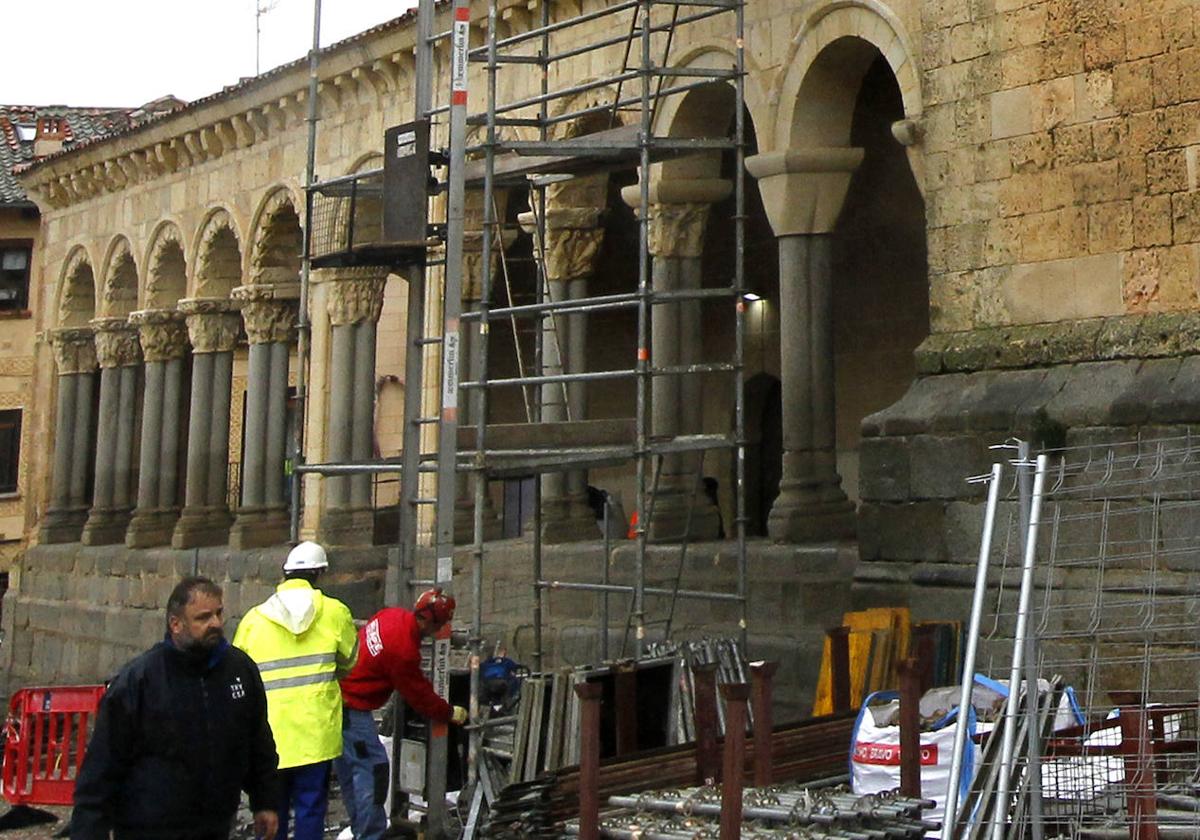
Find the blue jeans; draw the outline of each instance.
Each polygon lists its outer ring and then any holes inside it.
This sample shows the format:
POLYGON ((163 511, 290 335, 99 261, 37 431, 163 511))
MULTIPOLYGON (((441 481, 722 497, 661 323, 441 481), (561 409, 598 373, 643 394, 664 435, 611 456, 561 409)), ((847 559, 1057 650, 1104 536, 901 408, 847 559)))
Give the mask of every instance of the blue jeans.
POLYGON ((294 812, 294 830, 291 836, 296 840, 323 840, 328 800, 328 786, 331 762, 326 761, 279 770, 284 789, 284 799, 278 813, 279 821, 278 840, 288 840, 289 811, 294 812))
POLYGON ((343 803, 349 816, 355 840, 381 840, 387 828, 387 816, 384 808, 389 782, 389 766, 386 752, 379 738, 377 726, 370 712, 343 708, 343 755, 333 761, 341 788, 343 803))

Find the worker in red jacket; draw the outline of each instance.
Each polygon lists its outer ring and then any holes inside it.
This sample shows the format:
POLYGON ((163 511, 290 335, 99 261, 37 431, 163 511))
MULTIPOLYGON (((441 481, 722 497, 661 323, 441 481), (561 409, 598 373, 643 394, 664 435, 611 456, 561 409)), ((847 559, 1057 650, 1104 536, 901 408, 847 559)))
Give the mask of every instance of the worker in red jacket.
POLYGON ((359 658, 351 673, 340 681, 343 703, 343 755, 334 762, 354 837, 358 840, 380 840, 387 829, 387 818, 384 809, 389 780, 388 760, 371 712, 383 706, 394 689, 418 713, 434 722, 465 724, 469 715, 465 708, 451 705, 438 695, 421 669, 421 638, 436 636, 454 616, 455 599, 436 588, 420 594, 412 611, 397 607, 387 607, 376 613, 359 632, 359 658))

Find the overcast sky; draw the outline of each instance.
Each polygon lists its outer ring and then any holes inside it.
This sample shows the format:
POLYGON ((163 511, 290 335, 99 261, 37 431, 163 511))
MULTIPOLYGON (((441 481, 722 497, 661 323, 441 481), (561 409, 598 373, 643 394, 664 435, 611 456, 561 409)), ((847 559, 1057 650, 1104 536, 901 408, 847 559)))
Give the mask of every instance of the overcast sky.
MULTIPOLYGON (((0 53, 0 103, 10 105, 137 106, 170 93, 191 102, 255 73, 255 0, 0 0, 5 38, 0 53)), ((313 0, 256 0, 260 7, 275 6, 261 16, 261 71, 304 57, 311 44, 313 0)), ((408 0, 322 0, 321 45, 325 46, 400 15, 416 4, 408 0)))

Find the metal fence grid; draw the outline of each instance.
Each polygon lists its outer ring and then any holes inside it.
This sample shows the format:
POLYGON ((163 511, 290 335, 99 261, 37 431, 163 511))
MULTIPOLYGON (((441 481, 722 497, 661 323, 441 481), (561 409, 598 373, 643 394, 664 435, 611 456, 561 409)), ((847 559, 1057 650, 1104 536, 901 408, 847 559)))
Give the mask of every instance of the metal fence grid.
POLYGON ((996 721, 976 719, 979 762, 973 783, 960 795, 959 821, 943 830, 944 838, 1114 838, 1200 837, 1200 736, 1197 723, 1200 681, 1200 437, 1190 435, 1097 443, 1044 451, 1036 460, 1020 456, 991 476, 1000 486, 991 501, 993 527, 980 548, 988 566, 974 671, 1019 688, 996 721), (1023 690, 1038 679, 1037 693, 1023 690))

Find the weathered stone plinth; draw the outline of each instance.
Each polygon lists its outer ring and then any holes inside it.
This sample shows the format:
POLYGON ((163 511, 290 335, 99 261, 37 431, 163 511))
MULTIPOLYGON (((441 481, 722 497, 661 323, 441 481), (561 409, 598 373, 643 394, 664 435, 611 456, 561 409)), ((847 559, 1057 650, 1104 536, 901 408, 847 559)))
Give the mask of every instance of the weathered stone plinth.
POLYGON ((230 527, 233 520, 231 513, 224 507, 213 508, 185 508, 177 521, 171 541, 172 547, 180 549, 225 545, 229 540, 230 527))
POLYGON ((125 543, 128 548, 147 548, 170 545, 175 526, 179 516, 178 508, 162 509, 148 509, 138 508, 130 521, 125 538, 125 543))
POLYGON ((783 488, 772 508, 768 520, 768 534, 775 542, 809 543, 852 538, 856 533, 855 510, 854 505, 846 499, 827 501, 808 501, 801 492, 790 492, 783 488))
POLYGON ((131 516, 129 508, 111 509, 92 508, 81 534, 80 540, 83 544, 92 546, 109 545, 116 545, 124 543, 131 516))
POLYGON ((85 508, 50 510, 42 521, 39 537, 40 542, 46 544, 57 544, 78 542, 88 515, 88 510, 85 508))
POLYGON ((542 541, 546 544, 558 544, 594 540, 600 532, 593 510, 586 504, 586 500, 575 497, 543 500, 542 541))
POLYGON ((238 510, 235 520, 230 530, 228 543, 231 548, 240 549, 262 548, 281 544, 287 541, 290 530, 290 523, 287 511, 279 508, 255 508, 243 507, 238 510))

